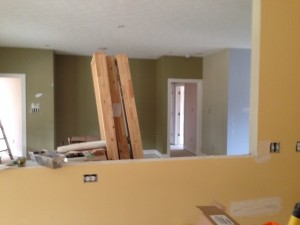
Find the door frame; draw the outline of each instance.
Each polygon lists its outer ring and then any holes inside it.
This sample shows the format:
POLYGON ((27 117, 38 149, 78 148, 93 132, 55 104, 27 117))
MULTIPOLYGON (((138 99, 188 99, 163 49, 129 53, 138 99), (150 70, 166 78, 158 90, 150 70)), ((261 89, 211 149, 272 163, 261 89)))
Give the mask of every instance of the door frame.
POLYGON ((198 103, 197 107, 198 111, 197 116, 197 122, 196 120, 197 125, 197 129, 196 138, 197 136, 196 145, 196 151, 197 155, 201 155, 202 135, 202 80, 200 79, 184 79, 168 78, 168 86, 167 91, 168 89, 168 94, 167 105, 168 103, 167 110, 167 156, 170 157, 170 125, 171 127, 170 121, 172 94, 172 84, 181 83, 183 84, 188 83, 193 83, 197 85, 197 103, 198 103))
POLYGON ((0 73, 0 79, 3 78, 15 78, 13 77, 20 78, 21 80, 22 91, 21 89, 22 96, 22 156, 25 157, 27 156, 27 144, 26 123, 27 125, 26 118, 26 74, 10 73, 0 73))

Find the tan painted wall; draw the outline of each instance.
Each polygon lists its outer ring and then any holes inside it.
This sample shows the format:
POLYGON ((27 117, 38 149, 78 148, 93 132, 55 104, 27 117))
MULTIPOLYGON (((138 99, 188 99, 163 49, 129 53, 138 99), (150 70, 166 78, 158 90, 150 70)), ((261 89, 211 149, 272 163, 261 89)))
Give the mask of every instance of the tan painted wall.
POLYGON ((117 163, 100 163, 89 165, 68 166, 55 170, 44 168, 26 168, 1 171, 1 183, 0 187, 1 199, 0 211, 2 216, 0 224, 15 225, 55 225, 59 224, 70 225, 97 225, 101 224, 108 225, 118 224, 123 225, 195 225, 201 213, 194 206, 210 204, 213 200, 217 200, 229 207, 232 202, 271 197, 280 197, 282 201, 282 210, 278 213, 256 216, 234 217, 243 225, 260 224, 272 220, 285 224, 291 212, 294 203, 300 199, 299 189, 300 183, 294 171, 299 169, 300 154, 293 157, 284 156, 283 152, 268 162, 259 164, 252 158, 238 158, 225 159, 221 158, 178 160, 162 160, 153 162, 117 163), (92 184, 84 184, 82 175, 96 173, 99 177, 99 182, 92 184), (284 161, 288 159, 288 166, 284 161))
POLYGON ((300 154, 295 152, 295 143, 299 138, 300 111, 299 104, 300 95, 297 85, 300 81, 300 66, 299 62, 300 56, 299 22, 300 18, 300 0, 262 0, 262 30, 259 111, 259 142, 266 140, 279 140, 281 144, 281 153, 272 155, 270 160, 258 163, 253 157, 235 157, 227 158, 217 157, 171 160, 99 163, 88 165, 67 166, 57 170, 53 170, 46 168, 31 168, 13 169, 0 172, 1 180, 0 184, 1 202, 0 206, 1 218, 1 224, 14 225, 54 225, 58 224, 69 225, 117 225, 195 225, 201 213, 194 207, 198 205, 209 204, 214 200, 218 200, 230 208, 233 203, 268 198, 278 197, 281 202, 277 211, 269 214, 242 216, 235 217, 238 222, 243 225, 259 225, 272 220, 282 224, 286 224, 295 202, 300 201, 300 177, 298 172, 300 168, 300 154), (89 173, 97 173, 99 177, 99 182, 94 184, 83 184, 82 175, 89 173))

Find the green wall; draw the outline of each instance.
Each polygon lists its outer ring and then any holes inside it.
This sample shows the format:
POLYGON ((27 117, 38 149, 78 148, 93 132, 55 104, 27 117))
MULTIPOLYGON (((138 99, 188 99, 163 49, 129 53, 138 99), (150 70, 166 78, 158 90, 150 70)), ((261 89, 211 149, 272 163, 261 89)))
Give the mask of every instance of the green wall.
POLYGON ((27 131, 27 150, 34 150, 43 148, 50 149, 54 149, 54 92, 53 88, 54 80, 53 81, 54 68, 53 51, 49 50, 26 49, 16 48, 0 48, 0 73, 19 73, 26 74, 26 109, 27 131), (31 102, 40 103, 40 113, 30 113, 31 102), (38 93, 43 93, 42 97, 38 98, 34 96, 38 93))
POLYGON ((74 136, 99 135, 99 130, 95 97, 90 66, 90 57, 63 55, 55 55, 55 108, 56 140, 56 145, 67 144, 67 137, 74 136))
MULTIPOLYGON (((56 55, 55 58, 55 95, 56 135, 56 144, 59 145, 67 142, 67 137, 72 136, 99 135, 99 130, 96 105, 94 92, 90 65, 91 57, 82 56, 56 55)), ((155 149, 155 98, 155 60, 139 59, 131 59, 129 60, 134 89, 142 139, 144 149, 155 149)))
POLYGON ((156 60, 142 59, 129 59, 130 69, 132 77, 136 104, 140 127, 142 139, 143 149, 156 149, 155 135, 156 123, 155 124, 156 118, 155 102, 156 94, 156 72, 155 70, 156 60))
MULTIPOLYGON (((202 79, 202 58, 166 57, 162 57, 157 60, 145 59, 129 59, 130 68, 132 77, 138 116, 144 149, 156 149, 163 153, 166 153, 167 111, 167 78, 181 78, 202 79)), ((91 57, 63 55, 55 55, 55 89, 56 140, 56 144, 66 143, 68 136, 85 135, 98 135, 99 133, 97 114, 90 65, 91 57)))
MULTIPOLYGON (((0 48, 0 73, 22 73, 26 74, 26 102, 27 136, 27 150, 35 150, 44 148, 49 149, 55 149, 57 146, 67 142, 67 137, 71 136, 92 135, 99 135, 98 119, 90 66, 91 57, 83 56, 61 55, 55 55, 52 50, 25 49, 19 48, 0 48), (39 102, 41 107, 40 113, 30 113, 30 106, 32 102, 39 102), (42 97, 38 99, 34 96, 38 93, 43 93, 42 97)), ((166 153, 167 112, 167 78, 181 78, 202 79, 202 58, 195 58, 175 57, 165 56, 156 60, 148 59, 129 59, 142 138, 143 146, 144 149, 156 149, 163 153, 166 153)))
POLYGON ((157 115, 156 120, 156 137, 157 149, 162 153, 166 153, 167 149, 167 96, 167 92, 168 78, 185 79, 202 79, 202 58, 196 57, 187 58, 185 57, 177 57, 165 56, 158 59, 156 69, 157 76, 156 107, 156 111, 157 115))

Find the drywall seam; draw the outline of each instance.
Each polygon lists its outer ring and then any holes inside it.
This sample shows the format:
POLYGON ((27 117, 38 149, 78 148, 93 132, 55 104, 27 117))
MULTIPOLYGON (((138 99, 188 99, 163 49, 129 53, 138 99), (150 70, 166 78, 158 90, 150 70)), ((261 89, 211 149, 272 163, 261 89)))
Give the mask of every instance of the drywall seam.
POLYGON ((259 163, 263 163, 271 160, 270 147, 270 143, 272 142, 267 140, 265 141, 260 141, 258 144, 257 151, 257 155, 255 157, 255 161, 259 163))
POLYGON ((269 198, 262 198, 258 199, 235 202, 231 202, 229 209, 229 214, 235 217, 242 216, 252 216, 268 214, 273 214, 280 211, 281 209, 281 199, 278 197, 273 197, 269 198))

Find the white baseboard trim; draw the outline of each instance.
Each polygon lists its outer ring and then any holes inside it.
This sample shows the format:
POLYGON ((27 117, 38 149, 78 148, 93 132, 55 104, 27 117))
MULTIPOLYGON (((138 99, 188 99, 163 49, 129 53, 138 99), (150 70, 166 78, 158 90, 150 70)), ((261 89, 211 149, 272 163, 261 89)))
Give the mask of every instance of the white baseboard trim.
POLYGON ((144 155, 155 155, 159 158, 167 158, 167 154, 163 154, 157 150, 144 150, 144 155))
POLYGON ((189 152, 193 154, 196 154, 192 151, 196 148, 189 147, 191 146, 184 145, 184 149, 189 152))

